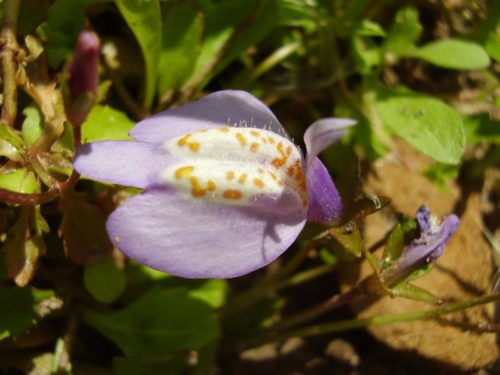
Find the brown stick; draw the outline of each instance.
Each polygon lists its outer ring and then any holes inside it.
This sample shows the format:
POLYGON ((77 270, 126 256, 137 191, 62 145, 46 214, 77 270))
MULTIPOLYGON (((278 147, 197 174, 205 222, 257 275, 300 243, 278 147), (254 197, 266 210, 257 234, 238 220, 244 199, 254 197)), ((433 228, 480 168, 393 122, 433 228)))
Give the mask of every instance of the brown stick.
POLYGON ((6 0, 4 8, 5 12, 2 29, 0 35, 0 39, 2 47, 1 57, 3 76, 3 97, 2 120, 8 127, 14 127, 17 113, 17 85, 16 78, 17 64, 15 59, 19 46, 16 39, 17 20, 19 12, 20 0, 6 0))

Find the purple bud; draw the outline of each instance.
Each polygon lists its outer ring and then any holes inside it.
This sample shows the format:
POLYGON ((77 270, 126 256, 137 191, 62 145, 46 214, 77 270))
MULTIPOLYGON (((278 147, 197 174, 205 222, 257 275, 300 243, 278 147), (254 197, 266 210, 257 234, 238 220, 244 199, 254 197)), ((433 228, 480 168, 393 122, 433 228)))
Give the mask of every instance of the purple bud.
POLYGON ((432 215, 430 211, 426 206, 421 206, 417 212, 416 219, 420 228, 420 236, 413 240, 394 265, 382 272, 382 277, 385 283, 389 284, 406 275, 416 268, 424 264, 429 263, 441 256, 447 243, 458 227, 460 222, 459 218, 453 214, 446 216, 440 224, 436 217, 432 215))
POLYGON ((66 99, 65 106, 66 114, 70 122, 75 126, 80 126, 86 118, 95 100, 97 92, 98 74, 97 74, 100 50, 100 45, 98 37, 94 32, 84 30, 79 35, 72 63, 69 67, 68 71, 69 75, 68 84, 69 92, 66 99))

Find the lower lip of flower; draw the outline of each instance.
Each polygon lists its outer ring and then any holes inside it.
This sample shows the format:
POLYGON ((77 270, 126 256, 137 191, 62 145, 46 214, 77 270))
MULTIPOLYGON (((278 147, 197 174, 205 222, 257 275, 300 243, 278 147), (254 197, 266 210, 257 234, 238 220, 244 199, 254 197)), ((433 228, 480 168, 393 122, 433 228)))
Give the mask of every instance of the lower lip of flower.
POLYGON ((302 155, 299 149, 288 139, 271 131, 255 128, 228 127, 224 126, 207 129, 203 129, 170 140, 163 146, 169 153, 178 158, 179 162, 169 166, 161 175, 164 182, 182 192, 185 197, 194 201, 239 206, 252 206, 256 204, 265 208, 274 209, 276 205, 287 211, 306 211, 308 205, 306 184, 304 176, 302 155))

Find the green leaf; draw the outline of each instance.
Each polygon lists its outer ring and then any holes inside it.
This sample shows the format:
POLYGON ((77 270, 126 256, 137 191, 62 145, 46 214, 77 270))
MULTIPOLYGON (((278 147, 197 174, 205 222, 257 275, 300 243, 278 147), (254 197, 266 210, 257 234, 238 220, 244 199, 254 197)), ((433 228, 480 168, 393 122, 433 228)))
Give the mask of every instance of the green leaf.
POLYGON ((448 191, 448 182, 453 179, 457 178, 461 165, 453 165, 440 163, 436 162, 428 168, 422 171, 421 173, 432 181, 437 187, 443 191, 448 191))
POLYGON ((488 36, 484 44, 484 47, 490 56, 498 62, 500 62, 500 23, 495 30, 491 31, 491 32, 488 36))
POLYGON ((68 57, 72 54, 79 32, 83 29, 86 6, 97 0, 55 0, 49 9, 47 22, 38 28, 38 32, 47 42, 46 50, 48 61, 52 67, 57 67, 68 57))
POLYGON ((386 34, 383 28, 378 24, 372 21, 364 19, 354 25, 352 32, 355 35, 361 36, 382 37, 386 35, 386 34))
POLYGON ((353 53, 356 63, 358 71, 363 74, 370 72, 372 67, 380 65, 382 57, 380 48, 376 46, 370 41, 358 36, 352 38, 353 53))
POLYGON ((226 280, 215 279, 211 279, 213 280, 208 280, 198 287, 190 290, 189 295, 194 298, 198 299, 206 303, 213 308, 218 308, 222 306, 225 302, 228 290, 228 286, 226 280))
POLYGON ((219 328, 210 308, 204 303, 189 296, 187 288, 171 288, 169 289, 154 289, 122 310, 111 313, 103 313, 88 309, 84 310, 84 318, 85 322, 109 338, 128 356, 154 355, 174 350, 191 349, 196 349, 216 339, 219 334, 219 328))
POLYGON ((20 162, 23 160, 21 155, 24 153, 24 146, 23 141, 16 131, 7 126, 2 122, 0 122, 0 156, 4 156, 14 161, 20 162))
POLYGON ((18 22, 17 29, 18 35, 25 35, 34 32, 39 25, 46 20, 48 13, 49 7, 49 3, 37 0, 24 0, 20 2, 18 22))
POLYGON ((389 53, 397 57, 404 56, 413 51, 415 47, 415 43, 418 39, 422 31, 422 27, 419 21, 418 15, 418 11, 414 6, 409 6, 399 10, 396 15, 393 24, 387 33, 387 37, 383 46, 385 53, 389 53))
POLYGON ((303 27, 308 34, 318 29, 319 24, 317 12, 318 6, 315 2, 308 2, 301 0, 279 0, 277 3, 277 22, 279 26, 294 27, 303 27))
POLYGON ((385 246, 384 252, 382 256, 383 268, 387 267, 394 263, 401 255, 404 249, 411 241, 417 237, 419 229, 418 228, 417 221, 414 219, 408 219, 401 223, 397 224, 390 234, 385 246))
POLYGON ((443 39, 429 43, 412 51, 408 56, 416 57, 441 67, 462 70, 473 70, 486 68, 490 65, 490 60, 486 51, 480 45, 473 42, 448 38, 450 39, 443 39))
POLYGON ((23 193, 33 193, 37 192, 39 188, 39 184, 33 172, 29 171, 24 168, 20 168, 12 171, 6 171, 0 172, 0 188, 12 191, 23 193))
POLYGON ((119 269, 113 260, 107 260, 100 263, 87 265, 84 270, 84 275, 83 279, 85 287, 94 298, 99 301, 105 303, 112 303, 122 294, 126 286, 126 281, 125 276, 121 269, 119 269))
POLYGON ((357 257, 361 257, 362 247, 362 241, 361 234, 357 225, 353 222, 349 222, 341 227, 336 228, 332 228, 328 230, 328 237, 335 239, 342 247, 345 250, 349 253, 357 257))
POLYGON ((162 27, 160 7, 158 0, 114 0, 117 7, 135 36, 141 49, 145 63, 144 108, 149 109, 152 105, 157 82, 158 70, 158 65, 162 43, 162 27))
POLYGON ((375 106, 384 126, 423 153, 440 162, 451 164, 458 164, 464 151, 465 143, 465 136, 461 116, 452 108, 435 98, 409 93, 410 94, 391 95, 378 97, 375 106))
POLYGON ((210 0, 200 0, 199 4, 205 17, 205 25, 201 50, 193 74, 186 85, 195 85, 197 89, 205 85, 210 79, 248 48, 266 36, 276 22, 276 2, 268 0, 247 0, 214 2, 210 0))
POLYGON ((26 144, 30 145, 34 143, 42 134, 44 125, 43 116, 40 110, 35 106, 28 106, 23 111, 25 118, 22 125, 22 132, 23 138, 26 144))
POLYGON ((38 318, 37 313, 37 304, 55 295, 52 291, 42 291, 28 287, 24 288, 10 287, 0 287, 0 301, 2 301, 2 307, 0 310, 0 340, 9 337, 18 335, 22 333, 27 329, 35 324, 38 318))
POLYGON ((491 118, 488 114, 477 114, 479 115, 468 116, 464 117, 464 126, 467 140, 467 144, 475 144, 483 142, 493 143, 500 144, 500 121, 495 120, 491 118))
POLYGON ((409 299, 419 301, 430 303, 439 303, 441 300, 430 292, 426 290, 411 284, 404 282, 405 283, 400 283, 394 286, 389 289, 392 295, 409 299))
POLYGON ((201 48, 201 38, 204 24, 203 19, 203 14, 196 9, 193 3, 177 3, 169 9, 165 17, 163 28, 163 45, 159 62, 159 76, 158 91, 161 96, 170 91, 179 89, 192 74, 201 48))
POLYGON ((82 139, 86 142, 93 142, 103 140, 128 140, 132 138, 127 134, 134 125, 134 122, 127 117, 124 113, 107 106, 96 105, 93 108, 88 117, 82 126, 82 139))

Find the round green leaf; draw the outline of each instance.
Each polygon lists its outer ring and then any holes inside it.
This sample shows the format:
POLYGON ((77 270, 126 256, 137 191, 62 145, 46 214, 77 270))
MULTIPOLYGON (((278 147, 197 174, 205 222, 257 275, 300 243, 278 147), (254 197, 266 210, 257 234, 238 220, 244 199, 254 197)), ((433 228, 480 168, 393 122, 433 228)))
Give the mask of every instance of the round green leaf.
POLYGON ((82 139, 86 142, 92 142, 104 140, 127 140, 131 139, 128 135, 129 130, 134 126, 134 122, 128 118, 126 114, 108 106, 95 105, 93 108, 88 117, 82 126, 82 139))
POLYGON ((459 164, 465 145, 465 136, 461 117, 455 110, 444 103, 436 99, 419 95, 410 95, 391 96, 379 98, 375 104, 378 113, 383 123, 387 128, 423 153, 440 162, 451 164, 459 164))
POLYGON ((410 55, 424 60, 438 66, 446 68, 462 70, 471 70, 482 69, 488 67, 490 63, 490 59, 484 48, 477 44, 472 42, 449 38, 436 41, 429 43, 413 51, 410 55))
POLYGON ((105 262, 86 266, 84 272, 84 284, 86 288, 96 300, 105 303, 110 303, 116 300, 123 292, 126 286, 126 280, 123 273, 112 260, 105 262))

